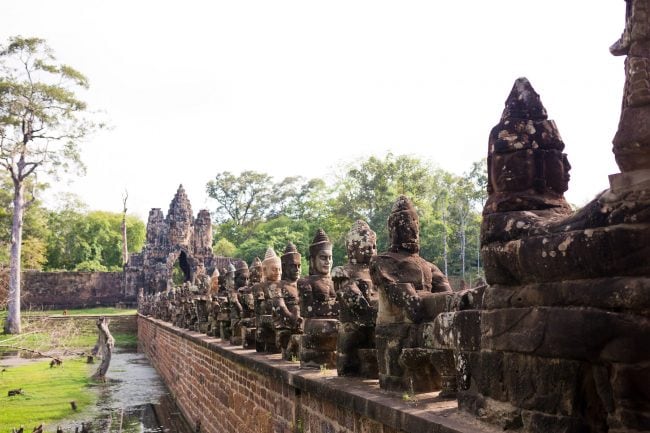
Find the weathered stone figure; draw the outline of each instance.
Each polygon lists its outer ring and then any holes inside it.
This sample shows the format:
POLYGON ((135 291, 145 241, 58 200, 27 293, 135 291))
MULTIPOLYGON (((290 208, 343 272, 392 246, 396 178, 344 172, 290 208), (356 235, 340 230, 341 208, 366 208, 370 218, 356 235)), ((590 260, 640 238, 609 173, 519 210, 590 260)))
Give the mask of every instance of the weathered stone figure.
POLYGON ((276 336, 276 345, 282 352, 283 359, 288 360, 297 359, 299 355, 299 344, 303 321, 300 310, 300 303, 297 286, 297 282, 300 277, 301 267, 301 255, 293 243, 289 242, 286 247, 281 257, 282 277, 280 282, 272 295, 273 319, 276 336))
MULTIPOLYGON (((562 196, 568 181, 566 157, 559 158, 563 147, 557 131, 539 135, 549 125, 544 108, 526 79, 518 79, 509 97, 501 121, 490 135, 491 174, 494 179, 501 164, 494 163, 498 148, 515 160, 514 153, 526 151, 536 161, 545 161, 526 173, 538 186, 536 191, 524 194, 518 188, 493 185, 485 208, 481 234, 483 259, 488 286, 477 311, 466 310, 450 315, 445 321, 450 332, 436 334, 449 336, 465 366, 459 394, 459 407, 506 428, 520 428, 526 432, 614 432, 644 431, 650 429, 650 395, 647 391, 650 375, 650 353, 647 342, 650 334, 650 212, 650 162, 646 137, 650 114, 633 93, 643 89, 633 84, 638 77, 628 58, 625 101, 618 131, 614 140, 614 152, 622 173, 610 176, 610 187, 576 213, 571 213, 562 196), (526 130, 514 137, 500 131, 511 130, 516 124, 526 124, 526 130), (520 107, 515 113, 509 109, 514 103, 520 107)), ((647 38, 638 39, 630 28, 617 49, 628 45, 629 55, 647 55, 647 38)), ((633 18, 645 17, 638 24, 640 29, 647 28, 647 1, 630 1, 633 18)))
POLYGON ((345 266, 333 268, 332 275, 339 303, 339 324, 337 340, 337 371, 339 376, 352 375, 358 375, 371 378, 376 378, 378 374, 377 365, 377 355, 375 347, 375 326, 378 304, 378 296, 371 281, 369 264, 371 259, 377 253, 376 236, 365 221, 357 220, 347 235, 345 242, 349 262, 345 266))
POLYGON ((249 285, 249 270, 245 261, 239 260, 235 268, 234 286, 228 291, 228 302, 230 310, 231 326, 231 333, 230 342, 234 345, 242 345, 242 332, 241 323, 244 312, 240 290, 249 285))
POLYGON ((276 254, 273 248, 269 247, 262 262, 262 273, 265 281, 256 284, 253 288, 253 294, 255 301, 256 325, 256 350, 259 352, 266 352, 277 353, 279 350, 276 345, 272 314, 272 293, 276 291, 281 277, 281 263, 280 259, 276 254))
POLYGON ((253 348, 255 344, 256 325, 255 324, 255 299, 253 293, 253 288, 256 284, 260 283, 263 278, 262 271, 262 264, 259 258, 255 257, 249 269, 249 284, 239 288, 239 299, 242 307, 241 320, 241 332, 242 344, 244 348, 253 348))
POLYGON ((650 164, 650 126, 647 121, 650 115, 650 2, 646 0, 626 0, 626 19, 625 28, 621 37, 609 50, 615 55, 627 55, 625 62, 626 79, 619 127, 613 141, 615 158, 622 173, 633 172, 640 170, 646 170, 650 164))
POLYGON ((235 289, 235 268, 233 264, 229 263, 228 267, 224 274, 223 288, 219 296, 220 309, 217 315, 217 319, 219 326, 219 335, 222 340, 229 341, 232 335, 231 322, 231 306, 228 299, 228 294, 235 289))
POLYGON ((421 365, 415 369, 410 361, 407 369, 400 360, 402 349, 422 346, 422 330, 419 323, 433 320, 439 311, 428 311, 426 299, 434 292, 447 293, 452 292, 446 277, 434 264, 428 262, 419 256, 419 220, 416 210, 410 200, 404 196, 400 196, 393 206, 388 222, 391 246, 389 251, 381 253, 371 259, 370 266, 370 273, 379 298, 376 328, 376 340, 380 387, 391 390, 428 391, 440 388, 440 377, 428 360, 422 360, 421 365))
POLYGON ((332 265, 332 245, 327 235, 322 229, 318 230, 309 248, 309 276, 300 279, 297 284, 301 302, 301 313, 304 319, 304 333, 301 338, 300 353, 300 361, 301 367, 307 367, 318 368, 322 366, 326 368, 334 368, 336 364, 336 345, 338 317, 338 305, 330 273, 332 265))

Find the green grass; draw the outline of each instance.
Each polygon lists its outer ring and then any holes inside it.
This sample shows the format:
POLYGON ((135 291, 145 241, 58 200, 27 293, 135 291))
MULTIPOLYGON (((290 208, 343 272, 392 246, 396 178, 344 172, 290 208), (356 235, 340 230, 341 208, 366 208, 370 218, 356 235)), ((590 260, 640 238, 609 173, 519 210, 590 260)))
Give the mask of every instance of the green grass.
MULTIPOLYGON (((97 340, 97 334, 81 334, 65 335, 57 339, 45 332, 38 332, 31 334, 22 334, 18 336, 11 335, 7 335, 0 333, 0 346, 8 345, 28 349, 39 351, 43 353, 53 351, 62 352, 66 351, 71 352, 89 352, 94 346, 97 340)), ((132 349, 137 347, 137 335, 132 333, 113 333, 116 348, 132 349)), ((0 353, 4 350, 13 350, 10 348, 5 348, 0 347, 0 353)))
POLYGON ((0 432, 5 433, 24 424, 26 432, 41 423, 46 424, 46 431, 54 431, 56 427, 55 422, 69 416, 73 413, 71 408, 70 401, 75 400, 79 411, 95 401, 94 392, 88 387, 91 382, 90 376, 95 365, 86 364, 84 360, 76 359, 66 359, 61 367, 50 368, 49 361, 40 361, 14 367, 9 367, 0 374, 0 432), (9 390, 22 388, 24 394, 11 397, 7 396, 9 390))
MULTIPOLYGON (((138 311, 135 309, 123 309, 111 307, 97 307, 95 308, 74 309, 62 310, 64 309, 43 310, 24 310, 20 312, 22 317, 63 315, 64 311, 65 311, 67 315, 135 315, 138 311)), ((0 310, 0 319, 4 320, 7 314, 7 310, 0 310)))

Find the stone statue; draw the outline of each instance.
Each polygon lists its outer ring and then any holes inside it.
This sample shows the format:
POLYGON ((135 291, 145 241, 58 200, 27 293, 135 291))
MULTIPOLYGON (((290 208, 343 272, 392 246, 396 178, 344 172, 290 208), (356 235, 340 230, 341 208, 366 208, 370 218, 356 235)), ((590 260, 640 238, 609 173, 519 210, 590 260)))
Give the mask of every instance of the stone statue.
POLYGON ((646 0, 626 0, 626 19, 625 28, 621 37, 609 50, 615 55, 626 55, 625 66, 626 76, 621 114, 618 130, 613 141, 613 149, 616 161, 622 173, 616 176, 621 183, 624 178, 629 182, 631 178, 638 179, 641 175, 647 183, 650 176, 647 171, 650 164, 650 127, 647 121, 650 116, 650 47, 650 3, 646 0), (624 175, 629 172, 635 172, 634 175, 624 175))
POLYGON ((336 267, 332 272, 332 278, 335 286, 339 304, 339 325, 337 341, 337 371, 339 376, 356 375, 372 378, 376 378, 378 374, 377 367, 377 355, 375 347, 375 324, 377 312, 378 298, 371 279, 369 265, 370 259, 377 254, 376 235, 364 221, 357 220, 347 235, 345 241, 348 259, 348 264, 342 267, 336 267))
POLYGON ((222 340, 229 341, 232 335, 231 324, 231 316, 230 312, 231 306, 228 301, 228 294, 235 289, 235 268, 233 264, 229 263, 228 268, 224 271, 223 287, 220 291, 218 299, 219 300, 220 308, 219 312, 217 316, 217 321, 219 325, 219 335, 222 340))
POLYGON ((300 279, 297 284, 301 305, 301 313, 304 319, 304 333, 301 338, 300 353, 300 361, 301 367, 324 368, 334 368, 336 364, 336 346, 338 315, 338 305, 336 301, 336 295, 330 273, 332 265, 332 245, 327 235, 322 229, 318 230, 309 248, 309 276, 300 279))
POLYGON ((491 130, 487 162, 488 168, 488 189, 489 197, 483 213, 536 209, 541 210, 551 209, 556 214, 566 215, 572 211, 562 195, 568 188, 570 165, 563 151, 564 144, 554 122, 547 119, 547 114, 539 97, 526 78, 518 78, 515 83, 506 104, 500 123, 491 130))
POLYGON ((257 257, 255 257, 249 269, 250 277, 250 282, 253 284, 264 281, 264 277, 262 269, 262 261, 257 257))
POLYGON ((281 276, 281 262, 272 247, 269 247, 262 262, 262 272, 264 280, 253 287, 253 294, 255 301, 256 325, 256 351, 261 352, 266 352, 277 353, 279 350, 276 345, 272 314, 272 293, 277 289, 281 276))
MULTIPOLYGON (((493 188, 485 208, 481 232, 481 251, 488 285, 480 302, 447 315, 431 334, 437 341, 434 346, 453 345, 460 370, 459 407, 506 428, 517 424, 523 431, 606 432, 643 431, 650 427, 650 396, 639 383, 648 383, 650 355, 647 343, 650 332, 648 290, 650 286, 650 173, 649 143, 650 107, 643 99, 647 80, 648 31, 648 0, 629 0, 628 5, 628 24, 621 40, 611 49, 618 54, 627 54, 625 95, 619 128, 614 141, 614 153, 621 172, 610 176, 610 187, 576 212, 570 212, 559 192, 564 191, 568 176, 559 169, 549 170, 540 165, 534 171, 539 187, 517 206, 493 206, 497 203, 516 203, 518 191, 493 188)), ((499 131, 525 120, 534 119, 530 129, 509 144, 514 154, 527 146, 527 138, 543 127, 542 106, 528 82, 518 79, 509 97, 501 121, 490 136, 489 154, 495 155, 499 131), (508 106, 515 103, 522 108, 516 113, 508 113, 508 106)), ((544 149, 560 150, 554 134, 538 135, 529 148, 535 157, 544 149)), ((547 153, 554 161, 550 163, 559 166, 557 153, 547 153)))
POLYGON ((257 257, 255 257, 249 268, 249 284, 238 289, 239 293, 239 298, 242 309, 240 327, 241 327, 242 345, 245 348, 253 348, 255 344, 256 325, 255 324, 256 317, 255 312, 255 299, 253 293, 253 288, 256 284, 260 283, 263 277, 262 272, 262 261, 257 257))
POLYGON ((288 360, 297 359, 299 355, 299 344, 303 321, 300 311, 300 305, 297 284, 301 271, 301 255, 293 244, 289 241, 280 259, 282 268, 282 278, 272 295, 273 315, 276 337, 276 345, 282 352, 283 359, 288 360))
POLYGON ((230 342, 234 345, 242 345, 242 335, 241 322, 244 312, 244 308, 241 302, 241 297, 240 290, 249 285, 249 270, 245 261, 240 260, 235 267, 234 283, 228 294, 228 302, 230 310, 231 326, 231 335, 230 342))
POLYGON ((388 226, 391 244, 389 251, 381 253, 371 259, 370 266, 370 275, 379 297, 376 330, 376 342, 378 358, 379 380, 381 388, 391 390, 428 391, 439 389, 440 385, 439 373, 424 361, 421 367, 404 367, 404 360, 400 361, 403 349, 421 346, 421 322, 433 320, 439 311, 429 311, 427 298, 435 299, 431 292, 451 293, 451 289, 445 275, 433 264, 419 256, 419 218, 413 205, 407 197, 401 195, 395 203, 388 219, 388 226))

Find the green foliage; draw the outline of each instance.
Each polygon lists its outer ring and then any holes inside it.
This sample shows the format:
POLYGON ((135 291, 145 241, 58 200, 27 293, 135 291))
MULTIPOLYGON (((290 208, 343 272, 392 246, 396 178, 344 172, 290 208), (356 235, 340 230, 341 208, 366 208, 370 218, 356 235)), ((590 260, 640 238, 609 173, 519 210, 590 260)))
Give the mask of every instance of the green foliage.
POLYGON ((75 400, 78 410, 82 410, 94 402, 95 395, 89 387, 91 370, 94 366, 81 359, 66 359, 62 367, 50 368, 49 361, 36 362, 8 368, 0 376, 0 408, 0 431, 9 431, 22 425, 29 426, 36 426, 43 422, 47 431, 55 431, 54 422, 70 415, 70 401, 75 400), (11 397, 7 396, 8 390, 22 388, 23 394, 11 397))
MULTIPOLYGON (((99 211, 86 212, 72 207, 65 207, 57 211, 49 212, 49 225, 51 232, 48 242, 46 269, 89 270, 122 270, 122 258, 121 254, 122 242, 121 231, 122 215, 118 213, 99 211)), ((144 243, 146 231, 144 223, 136 217, 127 215, 127 244, 129 252, 140 251, 144 243)))
POLYGON ((275 184, 268 175, 246 171, 238 177, 228 172, 221 173, 208 184, 208 193, 218 201, 215 235, 219 251, 228 251, 228 256, 244 258, 249 264, 255 256, 262 257, 267 247, 271 246, 280 254, 288 241, 292 241, 303 255, 303 273, 307 272, 308 247, 317 229, 323 227, 333 243, 333 258, 336 265, 345 263, 347 259, 344 244, 345 236, 356 219, 364 219, 377 232, 379 252, 388 249, 387 219, 393 204, 400 194, 408 195, 417 207, 420 217, 421 255, 452 275, 475 279, 481 273, 479 255, 480 209, 486 197, 485 183, 487 179, 484 160, 474 163, 468 173, 459 176, 437 168, 415 157, 388 153, 384 158, 372 157, 348 164, 331 188, 321 179, 306 180, 298 177, 288 177, 275 184), (246 181, 255 184, 246 186, 246 181))
POLYGON ((233 243, 227 239, 222 237, 213 245, 213 253, 218 256, 229 257, 234 257, 237 251, 237 247, 233 243))
POLYGON ((87 260, 89 261, 84 261, 76 265, 74 269, 75 271, 98 272, 107 272, 108 268, 96 260, 87 260))

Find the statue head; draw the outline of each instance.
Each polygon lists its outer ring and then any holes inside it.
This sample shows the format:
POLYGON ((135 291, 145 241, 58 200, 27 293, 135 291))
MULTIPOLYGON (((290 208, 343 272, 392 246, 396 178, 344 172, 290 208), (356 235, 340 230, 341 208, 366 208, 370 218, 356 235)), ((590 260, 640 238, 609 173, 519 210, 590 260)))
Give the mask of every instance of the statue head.
POLYGON ((376 234, 365 221, 357 220, 353 225, 351 229, 346 236, 345 243, 349 262, 353 264, 369 264, 371 257, 377 254, 376 234))
POLYGON ((559 195, 568 190, 568 183, 570 179, 569 170, 570 172, 571 167, 566 154, 556 150, 551 150, 544 153, 544 165, 546 185, 550 190, 559 195))
POLYGON ((319 227, 312 242, 309 247, 309 262, 310 266, 309 273, 311 275, 329 275, 332 267, 332 245, 326 233, 319 227))
POLYGON ((246 287, 249 283, 249 270, 247 265, 244 260, 239 260, 235 268, 235 279, 234 277, 235 288, 246 287))
POLYGON ((264 281, 275 282, 279 281, 281 277, 281 263, 280 259, 276 254, 272 247, 269 247, 266 252, 264 260, 262 262, 262 273, 264 277, 264 281))
POLYGON ((255 257, 250 266, 249 271, 249 276, 250 284, 254 284, 263 281, 262 264, 261 260, 257 257, 255 257))
POLYGON ((547 118, 547 114, 539 96, 526 78, 518 78, 515 83, 507 99, 500 122, 492 129, 489 139, 488 162, 488 200, 485 206, 484 213, 499 211, 545 209, 552 207, 568 207, 562 196, 568 187, 570 165, 563 151, 564 144, 555 123, 547 118))
POLYGON ((342 289, 348 284, 349 284, 351 280, 348 271, 342 266, 335 266, 331 271, 331 276, 333 283, 334 288, 337 293, 342 289))
POLYGON ((285 248, 283 255, 281 256, 282 276, 284 280, 296 282, 299 279, 301 271, 301 254, 297 250, 296 246, 292 242, 288 242, 285 248))
POLYGON ((388 227, 391 245, 390 249, 394 252, 403 251, 414 254, 419 253, 419 218, 416 210, 411 201, 406 196, 401 195, 394 204, 388 219, 388 227))

